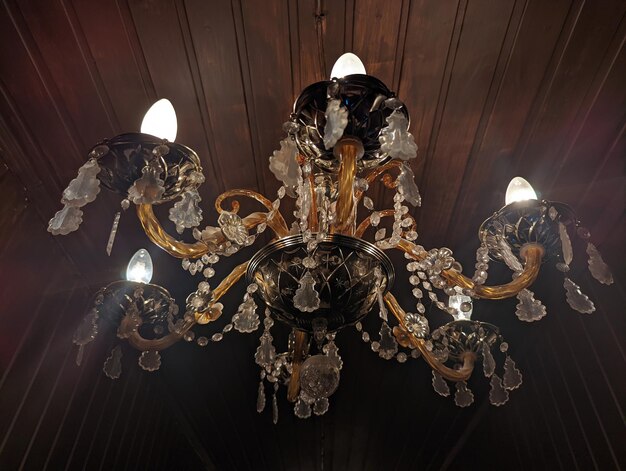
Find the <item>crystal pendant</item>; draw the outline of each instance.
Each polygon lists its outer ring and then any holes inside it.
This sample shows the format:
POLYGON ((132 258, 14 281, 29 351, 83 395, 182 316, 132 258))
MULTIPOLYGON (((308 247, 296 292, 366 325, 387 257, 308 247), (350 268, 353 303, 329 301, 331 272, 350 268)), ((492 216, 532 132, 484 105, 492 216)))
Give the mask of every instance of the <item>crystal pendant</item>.
POLYGON ((242 333, 249 333, 255 331, 258 327, 260 323, 259 317, 256 312, 257 306, 252 297, 247 292, 244 296, 244 302, 240 305, 237 313, 232 318, 235 329, 242 333))
POLYGON ((142 169, 142 176, 135 181, 128 191, 128 197, 134 204, 155 204, 160 201, 165 191, 164 182, 160 177, 161 172, 161 168, 157 160, 153 160, 142 169))
POLYGON ((534 298, 534 293, 527 289, 523 289, 518 293, 517 298, 519 302, 516 307, 516 315, 520 321, 531 322, 542 319, 547 313, 546 308, 541 302, 541 301, 534 298))
POLYGON ((181 198, 169 211, 169 219, 175 223, 177 232, 181 234, 185 228, 192 228, 198 226, 202 220, 202 210, 199 206, 201 198, 196 188, 184 192, 181 198))
POLYGON ((103 370, 106 376, 112 379, 116 379, 120 377, 121 373, 121 364, 122 352, 121 348, 118 344, 117 346, 113 348, 110 355, 104 363, 103 370))
POLYGON ((570 265, 573 259, 573 251, 572 244, 565 226, 563 223, 559 222, 559 234, 561 241, 563 257, 565 264, 570 265))
POLYGON ((398 187, 407 202, 414 206, 418 207, 421 206, 421 197, 415 179, 414 173, 407 163, 403 163, 400 169, 399 175, 397 179, 398 187))
POLYGON ((495 373, 491 377, 490 383, 491 389, 489 395, 490 403, 496 406, 500 406, 506 403, 509 398, 509 394, 507 390, 503 387, 502 381, 495 373))
POLYGON ((603 284, 610 285, 614 282, 612 274, 609 267, 603 260, 601 255, 597 249, 592 243, 588 243, 587 246, 586 251, 589 257, 588 260, 589 271, 596 280, 603 284))
POLYGON ((455 404, 459 407, 467 407, 471 405, 474 401, 474 396, 471 390, 468 389, 465 381, 461 381, 456 383, 455 404))
POLYGON ((407 161, 417 156, 417 147, 412 134, 408 131, 409 123, 408 119, 402 112, 395 110, 386 118, 387 126, 381 130, 379 139, 381 151, 386 153, 393 158, 407 161))
POLYGON ((274 424, 277 424, 278 420, 278 406, 277 397, 278 383, 274 383, 274 392, 272 398, 272 420, 274 424))
POLYGON ((73 343, 79 346, 79 348, 76 360, 76 364, 80 366, 82 362, 84 346, 94 340, 98 332, 98 326, 97 322, 99 317, 98 312, 95 308, 92 308, 83 319, 74 334, 73 339, 73 343))
POLYGON ((486 342, 482 342, 481 348, 481 352, 483 357, 483 370, 485 377, 490 377, 494 374, 496 365, 494 358, 492 354, 489 346, 486 342))
POLYGON ((91 159, 80 167, 77 177, 71 181, 67 188, 63 192, 61 202, 65 205, 75 207, 81 207, 95 200, 100 190, 100 181, 96 178, 101 169, 95 159, 91 159))
POLYGON ((107 255, 110 256, 112 251, 113 246, 118 229, 121 216, 121 212, 116 212, 107 243, 106 250, 107 255))
POLYGON ((315 289, 315 280, 309 271, 306 271, 299 281, 299 286, 296 290, 293 300, 294 307, 295 307, 302 312, 312 312, 318 309, 320 304, 320 300, 318 292, 315 289))
POLYGON ((280 149, 273 152, 269 159, 269 168, 276 178, 283 183, 287 190, 292 191, 298 185, 298 181, 302 178, 302 173, 300 165, 298 163, 298 152, 295 141, 289 137, 280 141, 280 149))
POLYGON ((317 399, 315 402, 313 406, 313 410, 314 414, 319 416, 324 414, 328 411, 329 407, 329 402, 328 398, 324 397, 323 398, 317 399))
POLYGON ((159 351, 153 350, 149 350, 147 351, 143 351, 139 358, 138 362, 142 369, 150 372, 155 371, 159 369, 161 365, 161 359, 159 351))
POLYGON ((296 403, 294 407, 294 412, 296 416, 301 419, 305 419, 310 417, 312 412, 311 410, 311 406, 301 398, 299 398, 296 403))
POLYGON ((257 399, 256 408, 257 412, 260 413, 265 409, 266 402, 266 398, 264 388, 264 384, 262 379, 259 383, 257 399))
POLYGON ((324 145, 326 150, 333 148, 340 138, 342 137, 348 122, 348 111, 345 107, 341 106, 341 101, 338 99, 328 100, 325 116, 326 122, 324 129, 324 135, 323 139, 324 145))
POLYGON ((54 235, 66 235, 77 230, 82 222, 83 211, 80 208, 66 205, 50 219, 47 231, 54 235))
POLYGON ((592 313, 595 311, 595 307, 593 303, 581 290, 579 286, 570 279, 566 277, 564 281, 564 287, 566 291, 566 298, 569 305, 578 312, 585 313, 592 313))
POLYGON ((503 383, 505 388, 508 390, 512 390, 518 388, 522 383, 522 375, 520 371, 516 366, 514 361, 507 355, 505 360, 504 367, 503 383))
POLYGON ((379 348, 378 353, 381 358, 388 360, 392 359, 398 350, 398 344, 396 339, 392 331, 387 322, 383 322, 381 326, 380 333, 379 348))
POLYGON ((434 389, 440 396, 446 397, 450 395, 450 390, 448 384, 440 374, 434 370, 432 370, 432 377, 433 375, 432 384, 434 389))

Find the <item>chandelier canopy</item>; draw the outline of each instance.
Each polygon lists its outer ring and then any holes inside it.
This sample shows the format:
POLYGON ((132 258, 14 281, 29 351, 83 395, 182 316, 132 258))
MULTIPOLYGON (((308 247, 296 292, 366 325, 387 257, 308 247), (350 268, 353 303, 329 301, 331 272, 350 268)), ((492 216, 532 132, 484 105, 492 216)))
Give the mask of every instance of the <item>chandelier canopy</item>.
MULTIPOLYGON (((273 421, 279 420, 276 395, 283 384, 299 418, 326 413, 330 397, 338 387, 343 363, 335 340, 337 331, 354 327, 381 359, 404 361, 421 358, 432 368, 432 384, 438 395, 451 396, 450 383, 455 384, 454 402, 462 408, 475 401, 468 384, 478 362, 490 384, 489 402, 498 406, 508 402, 509 392, 521 386, 522 376, 508 352, 509 347, 496 326, 473 319, 473 299, 518 298, 515 314, 521 322, 536 322, 546 315, 546 308, 530 289, 544 261, 552 263, 563 273, 567 304, 581 313, 593 313, 594 304, 567 275, 575 252, 569 235, 576 235, 585 241, 590 273, 601 283, 612 284, 613 276, 572 209, 564 203, 539 200, 531 185, 521 177, 513 178, 506 192, 506 205, 481 224, 474 276, 466 277, 449 248, 426 249, 417 243, 417 227, 408 207, 422 205, 410 162, 417 157, 417 146, 409 129, 409 113, 402 101, 379 80, 367 74, 362 63, 354 54, 344 54, 333 67, 332 79, 310 85, 300 94, 283 129, 287 134, 269 160, 269 168, 282 184, 273 200, 251 190, 233 189, 216 198, 217 225, 199 228, 202 218, 198 188, 204 181, 200 157, 191 149, 176 142, 176 116, 172 103, 162 98, 147 113, 139 133, 122 134, 93 146, 88 160, 62 194, 63 208, 50 220, 48 231, 61 236, 77 230, 83 219, 82 207, 95 200, 101 185, 122 196, 121 207, 125 211, 133 202, 145 233, 154 244, 182 261, 182 269, 201 279, 181 311, 166 289, 150 283, 154 265, 147 250, 141 249, 130 259, 126 280, 116 281, 98 291, 93 305, 74 335, 80 365, 84 346, 95 339, 102 321, 115 323, 118 338, 140 350, 139 365, 148 372, 160 369, 161 352, 182 339, 203 347, 234 330, 246 334, 263 328, 254 358, 260 369, 257 411, 265 409, 267 383, 271 384, 273 421), (415 305, 408 313, 392 294, 394 279, 405 271, 391 262, 385 252, 403 252, 415 305), (178 233, 191 229, 196 243, 185 243, 165 231, 153 212, 153 205, 174 202, 168 214, 178 233), (216 284, 214 267, 239 251, 249 251, 249 259, 216 284), (511 282, 496 286, 486 285, 490 261, 505 263, 512 273, 511 282), (226 309, 219 300, 236 283, 245 278, 247 288, 238 309, 226 309), (393 193, 393 207, 380 210, 367 191, 378 182, 393 193), (225 313, 231 321, 210 337, 196 336, 194 327, 215 321, 225 313), (449 323, 435 327, 426 316, 428 304, 452 317, 449 323), (377 312, 381 328, 375 336, 364 331, 361 320, 377 312), (290 330, 288 344, 277 350, 271 331, 279 326, 290 330), (250 198, 263 209, 242 216, 237 198, 250 198), (285 197, 295 200, 293 219, 281 211, 285 197), (272 241, 263 247, 251 248, 265 231, 270 230, 272 241)), ((121 349, 118 344, 104 363, 104 373, 112 379, 121 376, 121 349)), ((106 249, 110 255, 122 212, 117 212, 106 249)))

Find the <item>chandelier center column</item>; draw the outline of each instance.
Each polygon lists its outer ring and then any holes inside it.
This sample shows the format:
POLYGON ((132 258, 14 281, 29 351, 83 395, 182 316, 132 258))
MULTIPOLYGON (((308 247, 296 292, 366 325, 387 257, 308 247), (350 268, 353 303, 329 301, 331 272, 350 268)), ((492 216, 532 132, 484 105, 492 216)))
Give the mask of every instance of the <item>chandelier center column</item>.
POLYGON ((364 149, 360 140, 350 137, 345 137, 338 142, 334 148, 334 154, 340 160, 340 164, 338 176, 338 196, 337 198, 335 232, 347 235, 354 235, 356 216, 354 196, 354 184, 357 168, 357 162, 364 154, 364 149))

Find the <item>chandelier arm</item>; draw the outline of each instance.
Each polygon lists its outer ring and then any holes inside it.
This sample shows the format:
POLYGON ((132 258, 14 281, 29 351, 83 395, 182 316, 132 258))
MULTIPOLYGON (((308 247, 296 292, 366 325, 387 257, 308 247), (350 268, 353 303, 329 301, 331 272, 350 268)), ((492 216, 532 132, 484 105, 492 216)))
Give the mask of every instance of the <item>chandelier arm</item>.
POLYGON ((338 174, 338 194, 336 207, 337 221, 335 224, 335 231, 340 234, 349 235, 353 235, 355 230, 355 211, 354 184, 357 168, 357 161, 363 154, 363 147, 360 141, 354 138, 346 137, 339 141, 335 146, 334 151, 338 156, 341 161, 338 174))
MULTIPOLYGON (((278 237, 284 237, 289 234, 289 230, 285 221, 281 213, 273 208, 271 201, 262 195, 254 191, 245 189, 233 189, 220 194, 215 201, 215 207, 219 215, 226 210, 222 208, 222 203, 225 199, 237 196, 242 196, 250 198, 260 203, 268 210, 272 217, 267 219, 267 223, 272 229, 278 237)), ((237 213, 239 207, 239 202, 234 200, 231 205, 231 212, 237 213)))
POLYGON ((427 349, 424 340, 417 337, 407 329, 405 322, 405 312, 401 307, 395 297, 391 293, 387 293, 384 297, 385 302, 390 310, 399 322, 403 332, 410 343, 419 350, 422 356, 429 366, 443 377, 448 380, 456 382, 465 381, 470 377, 473 371, 476 357, 472 352, 468 352, 462 357, 463 361, 462 367, 458 370, 450 368, 444 365, 435 358, 432 352, 427 349))
MULTIPOLYGON (((153 211, 152 205, 148 204, 137 205, 137 214, 145 233, 152 242, 173 256, 179 258, 197 258, 209 252, 209 247, 204 243, 199 241, 192 244, 179 241, 166 232, 158 220, 153 211)), ((223 241, 226 239, 222 237, 223 241)))
MULTIPOLYGON (((371 171, 365 178, 370 186, 377 177, 383 174, 387 171, 394 168, 399 168, 402 164, 402 162, 397 160, 393 160, 371 171)), ((355 198, 357 205, 361 199, 364 193, 363 189, 355 192, 355 198)))
POLYGON ((296 330, 295 334, 294 351, 292 365, 292 371, 288 386, 287 397, 290 402, 295 402, 298 398, 300 387, 300 376, 301 366, 304 359, 304 354, 308 340, 308 336, 306 332, 296 330))
MULTIPOLYGON (((517 278, 506 284, 491 286, 477 285, 469 278, 457 271, 452 269, 444 270, 441 275, 458 287, 472 290, 477 298, 496 300, 508 298, 516 295, 523 289, 531 285, 535 280, 539 272, 545 250, 541 244, 535 243, 529 243, 524 245, 520 251, 520 255, 524 261, 524 269, 517 278)), ((426 257, 427 253, 423 248, 409 241, 402 239, 397 247, 401 250, 411 255, 414 260, 421 261, 426 257)))
POLYGON ((213 291, 210 304, 208 308, 202 311, 198 311, 194 312, 195 321, 200 324, 206 324, 216 320, 221 316, 222 311, 217 309, 213 310, 212 308, 217 301, 224 295, 225 295, 232 286, 239 281, 246 271, 248 267, 249 261, 247 261, 235 267, 229 275, 220 282, 220 283, 213 291))
MULTIPOLYGON (((371 224, 371 215, 364 219, 361 223, 356 230, 355 237, 361 238, 366 230, 371 224)), ((378 211, 378 213, 381 218, 385 217, 389 217, 394 215, 395 211, 394 209, 385 209, 387 210, 378 211)), ((407 217, 411 219, 412 223, 410 229, 411 231, 415 231, 416 227, 416 223, 414 218, 409 215, 407 217)))

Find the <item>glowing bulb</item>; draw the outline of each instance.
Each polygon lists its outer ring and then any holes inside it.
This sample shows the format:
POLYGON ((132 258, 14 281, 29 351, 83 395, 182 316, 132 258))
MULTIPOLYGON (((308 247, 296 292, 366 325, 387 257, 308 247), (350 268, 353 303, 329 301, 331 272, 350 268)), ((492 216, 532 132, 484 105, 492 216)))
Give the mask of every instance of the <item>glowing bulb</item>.
POLYGON ((177 134, 177 120, 175 111, 171 102, 166 99, 160 99, 152 105, 145 115, 141 125, 141 132, 174 142, 177 134))
POLYGON ((341 78, 348 75, 357 74, 366 74, 365 67, 359 57, 352 53, 345 53, 339 57, 335 63, 332 69, 330 78, 341 78))
POLYGON ((510 204, 514 202, 522 201, 534 199, 537 200, 537 196, 534 190, 528 181, 521 177, 514 177, 509 184, 506 191, 505 198, 505 203, 506 205, 510 204))
POLYGON ((153 273, 153 265, 151 257, 147 250, 142 248, 137 251, 131 258, 128 264, 126 274, 126 279, 129 281, 144 283, 150 283, 153 273))

